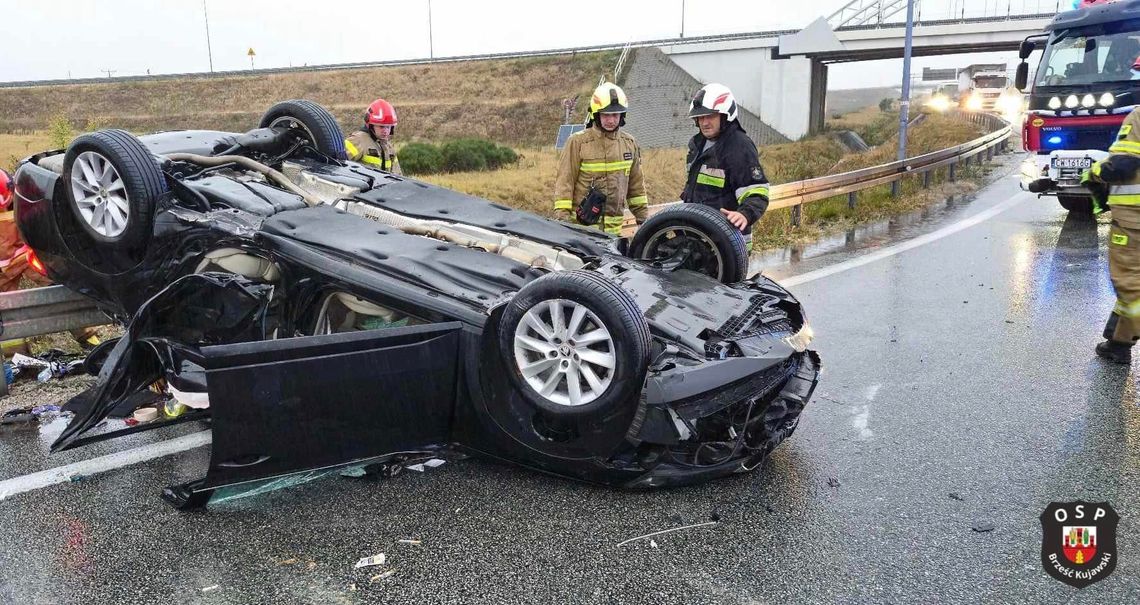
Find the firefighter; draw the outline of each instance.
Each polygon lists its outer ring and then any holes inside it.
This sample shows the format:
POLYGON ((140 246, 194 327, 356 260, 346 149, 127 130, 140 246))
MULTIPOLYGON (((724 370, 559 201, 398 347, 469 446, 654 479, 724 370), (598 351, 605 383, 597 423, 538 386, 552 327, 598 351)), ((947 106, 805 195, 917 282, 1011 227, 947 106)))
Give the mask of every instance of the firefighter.
POLYGON ((732 92, 725 86, 713 83, 701 88, 692 99, 688 116, 693 119, 699 131, 690 141, 687 158, 688 173, 685 187, 680 199, 688 203, 700 203, 718 209, 732 225, 741 231, 749 251, 752 244, 751 227, 766 211, 769 201, 769 184, 760 163, 757 147, 748 137, 738 121, 738 107, 732 92))
POLYGON ((1104 330, 1105 341, 1098 344, 1095 350, 1099 356, 1115 363, 1126 364, 1131 363, 1131 350, 1140 336, 1140 109, 1134 109, 1126 118, 1109 152, 1109 157, 1096 163, 1082 175, 1082 181, 1094 194, 1094 212, 1100 213, 1108 206, 1112 215, 1108 243, 1109 269, 1117 300, 1104 330))
POLYGON ((603 83, 595 89, 591 99, 585 129, 569 138, 562 153, 555 188, 555 216, 560 220, 576 220, 579 224, 596 225, 612 234, 620 234, 626 207, 633 214, 638 225, 648 217, 648 199, 643 181, 640 150, 633 136, 621 130, 628 107, 627 97, 621 88, 611 83, 603 83))
POLYGON ((396 112, 390 103, 381 98, 370 104, 365 113, 363 128, 355 132, 346 139, 345 143, 348 159, 366 164, 372 167, 397 175, 402 174, 394 147, 391 141, 397 122, 396 112))

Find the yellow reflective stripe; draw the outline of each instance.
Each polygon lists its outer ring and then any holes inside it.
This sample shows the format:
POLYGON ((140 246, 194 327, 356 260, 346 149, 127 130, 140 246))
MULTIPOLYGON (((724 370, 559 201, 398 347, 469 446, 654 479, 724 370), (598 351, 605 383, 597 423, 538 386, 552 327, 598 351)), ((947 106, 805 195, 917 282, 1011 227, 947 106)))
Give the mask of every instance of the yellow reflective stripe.
POLYGON ((365 164, 374 165, 382 169, 383 169, 383 165, 380 157, 365 154, 360 161, 365 164))
POLYGON ((627 160, 615 162, 581 162, 580 167, 581 171, 586 172, 608 172, 627 171, 631 169, 633 164, 633 160, 627 160))
POLYGON ((746 197, 753 196, 760 196, 769 197, 769 187, 766 185, 755 185, 753 186, 743 187, 736 190, 737 198, 738 203, 743 202, 746 197))
POLYGON ((557 210, 572 210, 573 207, 572 200, 568 199, 561 199, 554 202, 554 208, 557 210))
POLYGON ((721 188, 723 188, 725 184, 725 179, 720 177, 716 177, 702 173, 698 173, 696 181, 699 184, 703 184, 721 188))
POLYGON ((346 149, 349 158, 353 158, 361 154, 357 148, 350 140, 346 139, 345 144, 346 149))
POLYGON ((1130 304, 1118 299, 1113 311, 1122 316, 1131 318, 1140 317, 1140 301, 1136 301, 1130 304))
POLYGON ((607 216, 604 219, 604 231, 616 235, 620 233, 624 224, 624 216, 619 216, 615 217, 607 216))
POLYGON ((1127 245, 1129 239, 1126 234, 1111 234, 1111 243, 1115 245, 1127 245))
POLYGON ((1111 206, 1140 206, 1140 194, 1110 194, 1108 197, 1108 204, 1111 206))
POLYGON ((1123 153, 1136 155, 1140 155, 1140 143, 1132 141, 1116 141, 1110 146, 1109 151, 1111 153, 1123 153))
POLYGON ((1102 161, 1097 161, 1099 162, 1094 163, 1089 170, 1090 173, 1096 177, 1100 177, 1101 172, 1102 168, 1102 161))
POLYGON ((632 197, 628 201, 628 206, 631 208, 639 208, 648 205, 648 199, 646 195, 632 197))

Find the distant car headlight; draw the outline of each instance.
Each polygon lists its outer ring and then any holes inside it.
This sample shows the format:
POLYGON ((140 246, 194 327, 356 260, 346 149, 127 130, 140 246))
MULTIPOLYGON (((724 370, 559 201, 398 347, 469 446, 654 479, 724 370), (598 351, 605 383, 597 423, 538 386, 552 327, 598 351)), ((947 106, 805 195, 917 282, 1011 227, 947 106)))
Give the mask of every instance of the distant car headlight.
POLYGON ((1101 106, 1108 107, 1112 106, 1115 102, 1115 96, 1111 93, 1105 92, 1107 93, 1102 94, 1099 100, 1099 103, 1101 106))
POLYGON ((949 109, 950 105, 950 102, 948 98, 944 96, 933 96, 926 105, 933 110, 939 112, 943 112, 949 109))
POLYGON ((974 111, 981 110, 983 106, 983 102, 981 97, 977 95, 971 95, 966 102, 966 106, 967 110, 974 111))
POLYGON ((1049 99, 1047 107, 1050 109, 1056 110, 1062 107, 1062 102, 1060 98, 1055 96, 1049 99))
POLYGON ((801 329, 794 335, 782 339, 796 351, 801 353, 806 350, 814 338, 814 334, 813 330, 809 324, 805 323, 801 329))

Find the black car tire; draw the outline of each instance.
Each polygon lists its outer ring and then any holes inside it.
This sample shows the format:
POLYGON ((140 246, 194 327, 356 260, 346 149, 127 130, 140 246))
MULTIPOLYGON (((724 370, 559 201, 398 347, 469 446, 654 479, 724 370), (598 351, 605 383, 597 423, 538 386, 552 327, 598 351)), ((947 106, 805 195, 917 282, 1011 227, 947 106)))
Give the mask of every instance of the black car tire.
POLYGON ((1091 215, 1093 212, 1093 203, 1091 197, 1082 195, 1058 195, 1058 201, 1062 207, 1071 213, 1083 215, 1091 215))
MULTIPOLYGON (((503 361, 517 390, 526 400, 551 417, 565 418, 602 417, 626 405, 636 404, 636 396, 643 385, 649 362, 650 336, 648 325, 641 311, 631 296, 611 281, 591 271, 576 270, 549 274, 525 285, 505 308, 499 325, 498 342, 503 361), (569 368, 573 364, 573 375, 578 384, 590 388, 594 400, 578 405, 569 405, 546 396, 532 386, 524 376, 517 355, 527 355, 516 346, 518 328, 532 309, 549 314, 550 301, 561 301, 570 308, 584 307, 592 316, 585 314, 578 324, 584 328, 595 323, 601 324, 591 329, 603 328, 609 333, 614 366, 605 378, 609 382, 601 393, 595 393, 585 375, 578 353, 587 350, 591 345, 558 340, 565 348, 565 358, 555 362, 569 368), (543 303, 547 303, 547 310, 538 309, 543 303)), ((564 385, 569 394, 571 373, 568 369, 557 379, 556 390, 564 385)), ((574 337, 576 332, 568 329, 573 316, 566 316, 562 336, 574 337)), ((552 319, 549 324, 557 335, 556 322, 552 319)), ((541 361, 545 361, 540 354, 531 352, 541 361)), ((588 370, 599 378, 592 368, 588 370)))
POLYGON ((304 137, 312 143, 319 152, 338 160, 345 160, 347 156, 345 148, 345 138, 336 120, 328 110, 316 103, 306 100, 298 99, 279 102, 271 107, 262 117, 259 126, 263 128, 284 125, 302 132, 304 137))
POLYGON ((723 283, 735 283, 747 278, 748 253, 743 236, 720 211, 702 204, 684 203, 668 207, 650 216, 638 229, 630 242, 628 257, 652 261, 664 261, 679 254, 686 255, 681 267, 703 273, 723 283))
MULTIPOLYGON (((131 249, 149 237, 158 198, 167 192, 167 184, 157 161, 147 147, 137 138, 123 130, 107 129, 85 134, 77 138, 69 145, 64 158, 62 181, 71 212, 84 232, 100 245, 117 250, 131 249), (81 155, 84 161, 92 157, 108 162, 113 168, 121 182, 121 189, 126 199, 126 225, 119 234, 101 234, 82 213, 73 186, 73 172, 81 155)), ((78 179, 83 180, 82 168, 78 179)), ((109 207, 110 201, 100 202, 109 207)))

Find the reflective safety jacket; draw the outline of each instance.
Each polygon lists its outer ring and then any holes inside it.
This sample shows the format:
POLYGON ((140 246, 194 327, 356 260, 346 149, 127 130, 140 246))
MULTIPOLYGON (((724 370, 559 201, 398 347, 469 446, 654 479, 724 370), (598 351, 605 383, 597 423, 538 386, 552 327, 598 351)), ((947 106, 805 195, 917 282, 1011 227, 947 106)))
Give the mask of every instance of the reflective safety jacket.
POLYGON ((725 209, 741 212, 748 219, 749 227, 763 215, 769 203, 769 183, 759 161, 757 148, 737 122, 728 122, 723 132, 716 138, 712 147, 706 150, 707 139, 699 133, 690 140, 687 159, 688 173, 685 188, 680 197, 684 202, 704 204, 717 209, 725 209))
POLYGON ((596 225, 613 234, 620 234, 624 211, 627 206, 640 225, 648 217, 648 201, 642 176, 640 151, 634 138, 619 129, 613 132, 607 132, 596 126, 575 134, 569 138, 563 150, 555 186, 555 216, 560 220, 574 220, 576 207, 593 186, 607 196, 603 216, 596 225))
POLYGON ((1082 177, 1082 181, 1094 195, 1094 212, 1099 213, 1105 210, 1105 204, 1113 209, 1113 220, 1137 221, 1135 228, 1140 228, 1140 109, 1134 109, 1126 118, 1114 142, 1109 149, 1111 156, 1094 164, 1082 177), (1123 212, 1126 207, 1129 211, 1123 212))
POLYGON ((398 175, 402 175, 395 150, 390 141, 386 140, 375 140, 370 133, 364 130, 357 130, 344 141, 349 160, 360 162, 381 170, 398 175))

